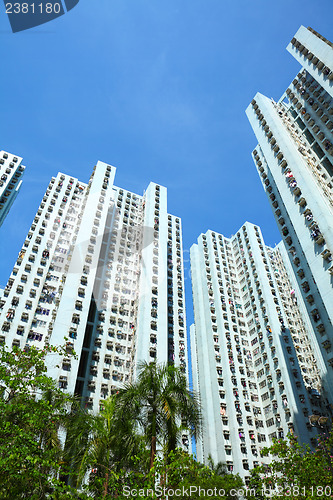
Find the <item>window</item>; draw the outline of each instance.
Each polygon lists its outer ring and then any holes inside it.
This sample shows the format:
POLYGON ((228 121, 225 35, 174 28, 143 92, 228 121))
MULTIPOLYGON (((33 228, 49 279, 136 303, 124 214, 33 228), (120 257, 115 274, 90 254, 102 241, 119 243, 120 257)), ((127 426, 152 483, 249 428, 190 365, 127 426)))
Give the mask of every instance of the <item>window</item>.
MULTIPOLYGON (((263 401, 264 401, 268 399, 269 399, 269 394, 267 391, 264 395, 263 393, 262 400, 263 401)), ((263 386, 263 388, 266 384, 266 381, 264 381, 265 383, 263 386)), ((261 382, 260 386, 262 384, 261 382)))
POLYGON ((75 314, 75 312, 72 317, 72 321, 73 323, 78 324, 80 320, 80 318, 79 314, 75 314))
POLYGON ((10 328, 10 323, 8 322, 4 322, 2 326, 2 331, 8 332, 10 328))

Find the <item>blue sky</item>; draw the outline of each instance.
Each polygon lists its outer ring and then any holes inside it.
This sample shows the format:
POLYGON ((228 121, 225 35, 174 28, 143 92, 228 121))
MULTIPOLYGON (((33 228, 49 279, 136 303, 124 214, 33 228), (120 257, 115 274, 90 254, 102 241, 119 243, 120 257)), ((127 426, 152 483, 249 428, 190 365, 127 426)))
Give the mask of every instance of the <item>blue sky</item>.
POLYGON ((23 157, 27 168, 22 189, 1 230, 0 267, 0 285, 5 284, 35 213, 51 177, 61 170, 86 182, 98 158, 117 167, 116 184, 141 194, 151 180, 167 186, 169 211, 183 219, 184 248, 189 249, 201 232, 211 229, 230 236, 247 220, 261 226, 267 244, 274 245, 280 238, 268 203, 250 156, 256 141, 245 115, 245 109, 257 91, 278 99, 300 68, 285 48, 301 24, 312 27, 333 41, 332 0, 309 1, 225 0, 82 0, 70 13, 40 27, 13 35, 2 4, 0 14, 1 70, 1 148, 23 157))

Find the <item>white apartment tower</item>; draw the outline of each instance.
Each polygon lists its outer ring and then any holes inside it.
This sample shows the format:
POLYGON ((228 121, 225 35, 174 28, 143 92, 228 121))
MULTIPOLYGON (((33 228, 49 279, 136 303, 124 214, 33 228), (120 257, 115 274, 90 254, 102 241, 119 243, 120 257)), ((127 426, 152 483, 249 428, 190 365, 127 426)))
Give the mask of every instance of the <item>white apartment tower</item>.
POLYGON ((22 181, 21 179, 24 173, 25 167, 21 164, 22 158, 15 156, 10 153, 1 150, 0 155, 0 226, 2 225, 13 203, 16 198, 21 187, 22 181))
POLYGON ((1 341, 10 346, 16 345, 25 348, 34 345, 41 347, 46 343, 53 345, 65 345, 69 353, 74 349, 79 359, 51 354, 47 360, 49 373, 65 391, 80 393, 87 407, 97 411, 101 401, 134 376, 138 361, 172 362, 187 373, 187 356, 181 226, 181 220, 167 213, 167 189, 151 182, 142 197, 114 186, 115 168, 98 161, 88 184, 61 173, 51 180, 25 240, 0 302, 1 312, 0 319, 1 341))
POLYGON ((259 227, 247 222, 233 237, 227 238, 220 234, 209 231, 199 236, 198 243, 191 247, 191 267, 195 326, 191 325, 191 342, 193 385, 200 395, 203 410, 204 430, 202 439, 197 442, 198 460, 205 461, 210 454, 215 462, 221 461, 227 464, 228 469, 239 473, 247 482, 250 468, 267 459, 260 458, 260 449, 273 443, 273 438, 285 438, 289 432, 296 434, 301 442, 311 442, 328 421, 330 411, 320 396, 321 382, 306 323, 303 318, 301 304, 302 300, 299 290, 294 288, 283 261, 283 251, 266 247, 259 227))
POLYGON ((333 44, 313 30, 302 26, 286 49, 303 66, 289 87, 278 102, 257 93, 246 112, 259 144, 253 152, 253 158, 288 251, 289 257, 304 299, 312 327, 312 341, 316 346, 318 367, 326 398, 333 403, 333 265, 332 260, 333 246, 333 68, 333 44))

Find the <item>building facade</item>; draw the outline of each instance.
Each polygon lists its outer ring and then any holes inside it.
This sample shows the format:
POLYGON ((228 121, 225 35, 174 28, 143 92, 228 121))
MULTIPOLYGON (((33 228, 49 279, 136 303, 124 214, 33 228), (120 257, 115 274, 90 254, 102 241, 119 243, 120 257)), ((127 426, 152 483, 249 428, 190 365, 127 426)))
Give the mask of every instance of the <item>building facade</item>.
POLYGON ((0 155, 0 228, 3 223, 8 213, 20 190, 22 182, 22 177, 24 173, 25 167, 21 164, 22 158, 15 156, 10 153, 1 150, 0 155))
POLYGON ((25 240, 0 301, 1 312, 0 325, 1 342, 26 348, 32 345, 41 347, 45 344, 65 345, 69 355, 74 349, 78 358, 53 354, 47 357, 48 372, 64 390, 81 395, 86 406, 95 411, 99 409, 101 401, 126 382, 133 380, 139 361, 172 362, 187 374, 187 350, 181 227, 180 219, 167 213, 167 189, 151 182, 142 197, 114 185, 115 168, 102 162, 97 162, 88 184, 61 173, 51 180, 25 240))
POLYGON ((260 449, 271 444, 274 438, 285 438, 289 432, 296 434, 301 442, 311 442, 328 421, 330 410, 320 395, 321 381, 315 354, 312 348, 307 324, 302 313, 302 298, 300 292, 289 279, 289 274, 284 262, 283 248, 271 249, 265 245, 260 228, 247 222, 236 235, 229 239, 220 234, 209 231, 198 238, 198 243, 191 247, 191 268, 195 325, 191 325, 191 344, 193 385, 200 395, 203 410, 204 430, 202 439, 197 442, 198 459, 204 461, 210 454, 215 462, 221 461, 227 464, 229 470, 237 471, 246 481, 252 467, 264 461, 260 456, 260 449))
POLYGON ((253 158, 287 249, 290 262, 306 306, 312 332, 312 341, 315 346, 317 360, 324 396, 332 403, 333 399, 333 256, 333 64, 333 44, 313 30, 302 26, 286 49, 301 64, 302 68, 278 102, 257 93, 246 112, 259 144, 253 152, 253 158))

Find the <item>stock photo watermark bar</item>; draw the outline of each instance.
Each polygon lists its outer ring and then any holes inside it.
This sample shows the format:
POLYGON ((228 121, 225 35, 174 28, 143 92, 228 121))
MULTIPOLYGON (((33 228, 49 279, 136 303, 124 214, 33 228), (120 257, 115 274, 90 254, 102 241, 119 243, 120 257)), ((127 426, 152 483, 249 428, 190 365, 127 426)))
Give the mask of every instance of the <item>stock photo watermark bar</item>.
POLYGON ((33 28, 51 21, 63 15, 75 7, 79 2, 79 0, 23 0, 11 2, 4 0, 5 10, 11 26, 12 32, 15 33, 33 28))
POLYGON ((278 497, 295 498, 295 497, 306 498, 312 497, 331 498, 332 494, 332 487, 323 485, 313 486, 307 488, 293 485, 284 487, 280 486, 271 489, 267 488, 263 488, 258 490, 254 488, 247 488, 231 489, 229 492, 222 488, 204 488, 194 485, 193 486, 169 488, 169 487, 156 486, 154 489, 150 488, 133 488, 129 486, 124 486, 122 492, 125 497, 132 498, 157 498, 176 497, 189 498, 193 497, 228 498, 232 497, 239 498, 252 498, 265 497, 269 498, 274 496, 274 498, 278 497))

